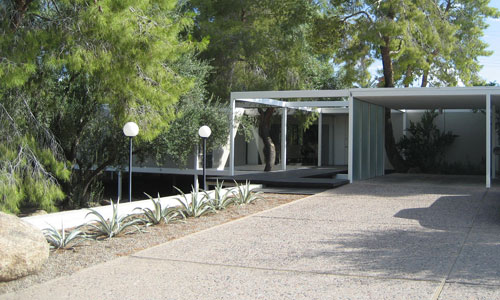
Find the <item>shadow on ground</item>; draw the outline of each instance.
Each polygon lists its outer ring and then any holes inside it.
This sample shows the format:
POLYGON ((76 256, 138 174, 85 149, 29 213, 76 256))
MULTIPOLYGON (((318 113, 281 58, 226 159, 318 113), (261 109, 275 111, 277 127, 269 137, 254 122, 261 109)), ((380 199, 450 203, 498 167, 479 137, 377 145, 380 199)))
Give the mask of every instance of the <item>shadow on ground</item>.
POLYGON ((394 217, 419 221, 419 225, 396 225, 372 229, 332 235, 332 239, 318 241, 320 250, 315 253, 309 252, 305 255, 310 262, 319 257, 330 263, 333 272, 344 272, 354 275, 379 276, 390 278, 409 278, 423 280, 441 280, 446 277, 456 282, 500 284, 500 222, 500 192, 492 191, 479 197, 471 197, 467 195, 444 196, 439 198, 427 208, 414 208, 404 209, 396 213, 394 217))

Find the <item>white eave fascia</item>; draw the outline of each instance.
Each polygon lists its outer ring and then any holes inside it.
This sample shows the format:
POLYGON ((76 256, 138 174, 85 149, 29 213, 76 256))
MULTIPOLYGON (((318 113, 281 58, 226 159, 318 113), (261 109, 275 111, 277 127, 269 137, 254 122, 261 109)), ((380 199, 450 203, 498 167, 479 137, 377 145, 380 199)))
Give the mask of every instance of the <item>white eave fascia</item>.
POLYGON ((496 94, 500 94, 500 87, 436 87, 434 88, 372 88, 352 89, 348 90, 352 93, 353 97, 379 97, 402 96, 450 96, 477 95, 496 94))
POLYGON ((236 98, 235 100, 249 103, 266 105, 284 108, 297 109, 306 110, 310 111, 311 108, 320 108, 343 107, 348 107, 349 103, 348 101, 297 101, 289 102, 283 101, 267 98, 254 98, 256 99, 248 98, 236 98))
POLYGON ((347 107, 343 107, 339 108, 321 108, 321 113, 326 114, 348 114, 349 110, 349 108, 347 107))
MULTIPOLYGON (((235 98, 236 101, 241 101, 246 102, 255 103, 272 106, 281 107, 286 107, 286 102, 281 101, 273 99, 265 98, 235 98)), ((232 93, 235 94, 237 93, 232 93)))
POLYGON ((286 102, 286 106, 289 108, 306 107, 324 108, 335 107, 348 107, 350 102, 346 101, 295 101, 293 102, 286 102))
POLYGON ((349 97, 349 90, 343 89, 345 90, 302 90, 280 91, 260 91, 238 92, 232 92, 231 97, 238 100, 245 99, 275 98, 283 99, 290 98, 334 98, 349 97))

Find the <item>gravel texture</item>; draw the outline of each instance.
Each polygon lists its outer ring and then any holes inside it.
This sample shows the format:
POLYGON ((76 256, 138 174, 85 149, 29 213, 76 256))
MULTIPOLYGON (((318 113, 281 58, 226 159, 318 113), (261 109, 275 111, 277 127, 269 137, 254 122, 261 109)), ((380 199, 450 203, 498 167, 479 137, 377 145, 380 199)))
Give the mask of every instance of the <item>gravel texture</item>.
POLYGON ((0 282, 0 294, 21 290, 30 286, 63 276, 69 275, 82 269, 114 259, 118 257, 130 255, 138 251, 212 227, 224 223, 287 203, 305 197, 305 195, 279 194, 266 194, 261 195, 262 199, 251 204, 239 206, 232 206, 222 211, 197 218, 189 218, 187 221, 149 227, 146 233, 138 233, 122 235, 116 238, 97 241, 93 240, 86 241, 71 250, 62 250, 52 251, 48 261, 40 272, 14 281, 6 282, 0 282))

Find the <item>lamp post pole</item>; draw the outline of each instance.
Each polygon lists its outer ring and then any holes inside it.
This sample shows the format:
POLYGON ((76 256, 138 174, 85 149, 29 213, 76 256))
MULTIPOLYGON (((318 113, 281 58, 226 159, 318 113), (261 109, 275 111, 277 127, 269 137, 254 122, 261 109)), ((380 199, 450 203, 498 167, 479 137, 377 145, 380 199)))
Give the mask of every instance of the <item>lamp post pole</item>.
POLYGON ((129 137, 129 202, 131 202, 132 198, 132 145, 132 141, 133 137, 137 136, 139 129, 136 123, 132 122, 128 122, 124 125, 123 130, 125 136, 129 137))
POLYGON ((206 181, 206 143, 207 139, 211 134, 211 130, 208 126, 204 125, 205 126, 200 127, 199 132, 198 131, 200 137, 203 139, 203 163, 202 161, 203 167, 203 188, 206 192, 207 188, 206 181))
POLYGON ((132 151, 132 141, 133 137, 131 135, 129 138, 129 202, 131 202, 132 198, 132 151))
POLYGON ((205 137, 201 138, 203 139, 203 188, 206 192, 207 189, 206 182, 206 144, 207 138, 205 137))

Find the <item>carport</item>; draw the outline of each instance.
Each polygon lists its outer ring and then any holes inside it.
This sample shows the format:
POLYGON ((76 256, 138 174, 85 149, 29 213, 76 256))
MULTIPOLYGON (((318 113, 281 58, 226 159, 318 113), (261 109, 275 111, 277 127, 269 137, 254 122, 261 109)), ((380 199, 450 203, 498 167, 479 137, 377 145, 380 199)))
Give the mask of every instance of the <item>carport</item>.
MULTIPOLYGON (((384 106, 395 110, 410 109, 473 109, 484 110, 486 117, 486 137, 485 152, 486 174, 485 184, 488 189, 491 185, 491 180, 496 172, 491 150, 498 145, 496 131, 496 122, 492 122, 496 109, 500 104, 500 87, 449 87, 445 88, 387 88, 365 89, 321 90, 284 91, 231 92, 230 158, 229 167, 231 175, 234 175, 234 151, 236 107, 254 107, 260 105, 277 107, 282 109, 282 121, 281 150, 285 158, 282 163, 282 169, 286 171, 286 131, 287 109, 298 109, 319 112, 318 125, 320 131, 322 115, 340 109, 348 109, 349 119, 348 156, 348 178, 351 183, 356 180, 362 180, 384 175, 385 156, 384 141, 384 106)), ((318 150, 318 156, 321 157, 321 150, 318 150)))

